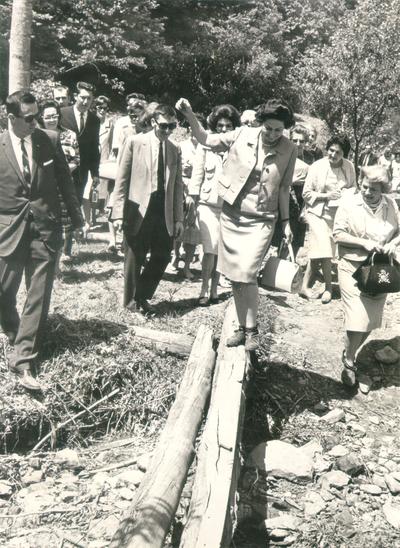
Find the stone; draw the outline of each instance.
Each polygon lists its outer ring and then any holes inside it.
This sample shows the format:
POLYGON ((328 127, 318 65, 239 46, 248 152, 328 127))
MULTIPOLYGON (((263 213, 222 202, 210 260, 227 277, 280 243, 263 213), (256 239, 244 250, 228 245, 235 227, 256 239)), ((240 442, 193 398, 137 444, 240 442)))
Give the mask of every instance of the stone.
POLYGON ((320 494, 324 501, 329 502, 335 499, 335 497, 329 490, 322 488, 320 494))
POLYGON ((281 513, 277 516, 272 518, 267 518, 264 522, 265 527, 269 531, 276 529, 295 531, 299 530, 301 524, 301 520, 295 516, 287 513, 281 513))
POLYGON ((355 476, 359 474, 363 470, 364 466, 362 461, 358 457, 351 455, 345 455, 338 458, 335 463, 335 468, 351 476, 355 476))
POLYGON ((338 514, 337 514, 336 518, 338 522, 341 526, 340 530, 342 535, 348 538, 352 537, 357 533, 353 525, 353 518, 350 512, 347 508, 345 508, 338 514))
POLYGON ((396 505, 389 503, 391 502, 387 502, 382 506, 383 513, 386 519, 394 528, 399 529, 400 529, 400 505, 396 505))
POLYGON ((280 529, 274 529, 269 532, 269 537, 271 540, 278 541, 278 542, 283 540, 289 535, 289 531, 288 530, 280 529))
POLYGON ((268 442, 259 444, 251 453, 249 459, 250 464, 262 470, 265 470, 268 475, 279 478, 284 478, 291 481, 311 480, 313 475, 313 461, 307 454, 303 453, 301 449, 290 444, 279 440, 273 440, 268 442))
POLYGON ((321 417, 320 420, 328 423, 333 424, 337 422, 342 421, 345 419, 345 413, 342 409, 338 408, 334 408, 326 414, 321 417))
POLYGON ((12 495, 12 485, 11 483, 7 481, 1 480, 0 483, 0 497, 8 497, 12 495))
POLYGON ((350 482, 350 478, 347 474, 343 472, 338 470, 338 471, 334 470, 326 473, 322 475, 320 479, 321 485, 323 490, 329 490, 330 487, 334 487, 340 489, 346 486, 350 482))
POLYGON ((96 539, 103 539, 103 546, 105 545, 104 540, 110 540, 116 531, 119 525, 119 521, 118 517, 114 515, 111 515, 104 519, 94 519, 90 521, 89 528, 89 537, 96 539))
POLYGON ((79 497, 79 491, 71 490, 65 490, 60 494, 60 498, 62 502, 68 503, 71 502, 79 497))
POLYGON ((132 500, 134 496, 134 492, 131 489, 124 487, 123 488, 117 490, 118 495, 124 500, 130 501, 132 500))
POLYGON ((137 462, 137 466, 140 471, 145 472, 147 471, 153 454, 152 452, 141 455, 138 459, 137 462))
POLYGON ((362 425, 355 421, 349 421, 347 424, 348 428, 350 428, 350 429, 361 437, 365 436, 367 432, 366 431, 364 427, 362 425))
POLYGON ((378 361, 384 364, 392 364, 396 363, 399 359, 399 353, 392 349, 391 346, 387 345, 385 347, 375 352, 375 356, 378 361))
POLYGON ((332 465, 331 461, 325 458, 321 455, 317 454, 314 459, 314 469, 315 473, 320 475, 321 474, 325 472, 329 471, 332 466, 332 465))
POLYGON ((131 484, 135 486, 135 487, 139 486, 142 481, 144 477, 144 473, 143 472, 139 470, 134 469, 132 470, 126 470, 115 477, 118 481, 117 485, 118 484, 131 484))
POLYGON ((329 405, 325 402, 318 402, 318 403, 314 405, 313 409, 317 412, 325 412, 329 410, 329 405))
POLYGON ((43 472, 40 470, 36 470, 30 469, 27 473, 23 475, 21 479, 22 483, 24 486, 28 486, 32 484, 41 482, 43 479, 43 472))
POLYGON ((41 493, 37 492, 32 492, 23 497, 23 511, 26 513, 33 513, 42 511, 46 509, 56 507, 56 500, 54 496, 48 492, 41 493))
POLYGON ((335 457, 342 457, 349 454, 349 449, 344 446, 339 444, 339 445, 334 446, 328 453, 328 455, 335 457))
POLYGON ((400 471, 395 471, 391 473, 392 476, 395 480, 400 482, 400 471))
POLYGON ((61 450, 56 453, 54 458, 54 462, 67 468, 73 469, 80 468, 81 466, 80 460, 77 452, 74 450, 66 448, 66 449, 61 450))
POLYGON ((360 485, 360 490, 365 493, 376 496, 382 494, 382 488, 377 485, 373 484, 362 484, 364 485, 360 485))
POLYGON ((28 459, 28 463, 30 467, 36 470, 40 469, 41 465, 41 459, 40 459, 36 457, 31 457, 33 458, 28 459))
POLYGON ((365 395, 369 393, 373 385, 373 381, 368 375, 361 373, 359 373, 357 377, 358 381, 358 386, 361 393, 365 394, 365 395))
POLYGON ((369 422, 370 422, 375 425, 379 425, 380 424, 380 420, 379 417, 378 417, 374 415, 370 416, 368 416, 368 418, 369 422))
POLYGON ((379 487, 383 490, 387 490, 387 485, 385 480, 383 476, 378 474, 373 474, 372 478, 372 482, 373 484, 378 486, 379 487))
POLYGON ((391 474, 385 474, 384 479, 388 488, 392 495, 396 495, 400 493, 400 482, 396 480, 396 478, 391 474))
POLYGON ((322 453, 323 451, 322 445, 316 440, 311 440, 299 448, 303 451, 302 452, 308 456, 313 459, 317 453, 322 453))
POLYGON ((385 466, 389 472, 395 472, 397 469, 397 463, 396 463, 392 460, 388 460, 385 464, 385 466))
POLYGON ((314 516, 318 515, 321 511, 325 509, 326 503, 321 495, 315 492, 309 492, 304 500, 304 511, 306 516, 314 516))

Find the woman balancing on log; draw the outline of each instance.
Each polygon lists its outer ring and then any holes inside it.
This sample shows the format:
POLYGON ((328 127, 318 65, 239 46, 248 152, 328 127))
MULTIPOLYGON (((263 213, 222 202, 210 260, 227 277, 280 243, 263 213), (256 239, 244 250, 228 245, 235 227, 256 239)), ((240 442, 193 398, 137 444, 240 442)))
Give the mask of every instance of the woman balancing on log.
POLYGON ((292 234, 289 224, 289 194, 297 153, 297 146, 283 135, 284 130, 294 125, 293 112, 287 104, 280 100, 272 99, 259 107, 256 113, 256 117, 259 127, 242 126, 226 133, 216 134, 208 134, 201 126, 194 115, 189 102, 185 99, 180 99, 175 106, 183 114, 190 124, 193 134, 199 142, 216 152, 227 152, 222 173, 218 182, 218 192, 223 200, 222 212, 220 218, 220 234, 217 270, 231 280, 239 327, 227 342, 228 347, 244 345, 247 351, 255 351, 258 347, 257 315, 259 298, 257 277, 261 264, 270 244, 279 210, 284 236, 289 243, 292 239, 292 234))

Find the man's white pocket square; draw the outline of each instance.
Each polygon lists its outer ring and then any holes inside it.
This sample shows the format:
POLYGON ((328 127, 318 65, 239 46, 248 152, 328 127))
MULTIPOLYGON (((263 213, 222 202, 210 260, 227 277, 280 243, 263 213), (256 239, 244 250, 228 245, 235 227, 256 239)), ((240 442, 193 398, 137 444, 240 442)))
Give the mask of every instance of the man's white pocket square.
POLYGON ((50 160, 45 162, 43 162, 43 166, 46 166, 51 164, 52 162, 53 164, 53 159, 50 160))

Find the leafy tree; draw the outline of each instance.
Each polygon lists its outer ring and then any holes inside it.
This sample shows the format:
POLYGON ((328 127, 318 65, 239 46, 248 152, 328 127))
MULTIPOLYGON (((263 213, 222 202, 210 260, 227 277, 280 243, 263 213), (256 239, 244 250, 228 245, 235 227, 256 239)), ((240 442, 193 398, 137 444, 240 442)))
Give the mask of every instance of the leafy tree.
POLYGON ((373 0, 360 0, 354 10, 349 12, 332 36, 329 45, 313 48, 305 54, 294 72, 294 78, 301 93, 304 106, 311 112, 325 119, 332 130, 337 129, 347 131, 352 138, 355 155, 355 162, 357 162, 361 142, 373 140, 378 127, 384 122, 387 109, 395 104, 400 70, 399 60, 400 46, 400 37, 398 31, 400 20, 400 7, 397 0, 383 0, 378 4, 373 0))

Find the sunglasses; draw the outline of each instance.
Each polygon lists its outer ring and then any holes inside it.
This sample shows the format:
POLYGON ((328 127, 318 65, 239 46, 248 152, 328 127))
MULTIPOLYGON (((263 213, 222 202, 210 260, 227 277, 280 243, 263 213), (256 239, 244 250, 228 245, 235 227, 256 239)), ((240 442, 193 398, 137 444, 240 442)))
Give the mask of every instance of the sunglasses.
POLYGON ((160 123, 156 121, 156 122, 158 126, 161 130, 165 131, 169 130, 172 131, 177 128, 177 124, 176 122, 172 123, 160 123))
POLYGON ((96 106, 97 110, 104 110, 108 111, 108 107, 104 105, 98 105, 96 106))
POLYGON ((23 116, 19 115, 15 115, 15 117, 23 119, 27 124, 31 123, 35 120, 39 120, 38 119, 40 115, 39 113, 35 113, 37 114, 32 114, 23 116))

